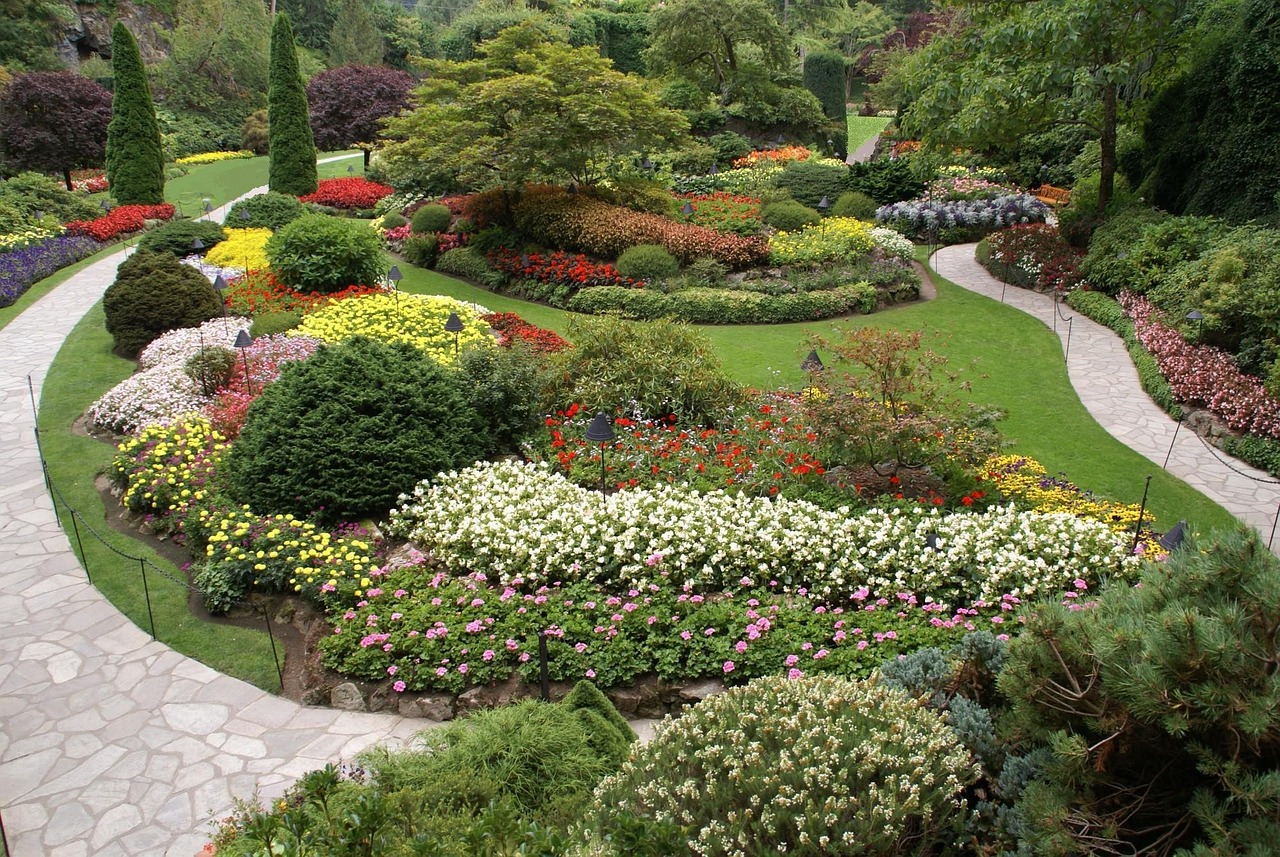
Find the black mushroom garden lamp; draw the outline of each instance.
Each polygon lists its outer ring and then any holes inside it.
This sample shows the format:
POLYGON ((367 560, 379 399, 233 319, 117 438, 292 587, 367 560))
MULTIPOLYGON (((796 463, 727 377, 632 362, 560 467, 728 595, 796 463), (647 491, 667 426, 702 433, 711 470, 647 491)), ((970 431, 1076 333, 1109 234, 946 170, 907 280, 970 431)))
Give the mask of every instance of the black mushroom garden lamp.
POLYGON ((244 366, 246 391, 252 396, 253 394, 249 366, 247 359, 247 348, 252 344, 253 340, 246 330, 242 329, 238 332, 233 344, 235 348, 240 350, 244 366))
POLYGON ((464 325, 456 312, 451 312, 443 328, 454 335, 455 358, 457 358, 459 351, 459 334, 464 329, 464 325))
POLYGON ((605 455, 607 444, 616 439, 609 417, 603 412, 598 412, 592 420, 586 431, 585 438, 588 442, 600 443, 601 476, 600 489, 602 496, 605 492, 606 476, 606 464, 605 455))

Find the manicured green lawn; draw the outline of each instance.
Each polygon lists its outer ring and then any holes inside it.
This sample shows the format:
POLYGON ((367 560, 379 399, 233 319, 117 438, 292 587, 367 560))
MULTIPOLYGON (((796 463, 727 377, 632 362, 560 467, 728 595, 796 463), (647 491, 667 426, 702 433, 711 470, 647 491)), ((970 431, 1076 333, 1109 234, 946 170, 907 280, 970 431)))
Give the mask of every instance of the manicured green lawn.
MULTIPOLYGON (((923 331, 929 348, 948 357, 950 367, 972 384, 972 399, 1004 409, 1009 415, 999 426, 1013 451, 1038 459, 1050 473, 1065 472, 1077 485, 1118 501, 1139 503, 1147 473, 1153 475, 1147 507, 1164 527, 1184 518, 1201 528, 1230 527, 1235 519, 1217 504, 1111 437, 1087 412, 1069 382, 1059 342, 1050 329, 1017 310, 965 290, 935 276, 939 298, 877 314, 833 321, 765 326, 702 326, 730 375, 739 382, 761 389, 799 388, 804 380, 799 364, 811 346, 810 336, 836 337, 842 330, 866 326, 884 326, 923 331)), ((494 293, 461 281, 401 263, 402 288, 419 293, 443 294, 482 304, 493 310, 515 312, 530 322, 565 334, 570 314, 494 293)))
POLYGON ((848 146, 850 151, 854 151, 857 147, 879 135, 889 124, 892 120, 886 117, 848 115, 847 119, 848 125, 848 146))
MULTIPOLYGON (((180 214, 190 217, 199 217, 203 212, 203 200, 207 198, 215 208, 235 199, 252 189, 267 184, 268 158, 263 156, 249 159, 235 159, 191 167, 188 174, 166 182, 165 195, 167 200, 178 207, 180 214)), ((341 155, 349 155, 342 160, 318 166, 320 178, 347 175, 347 166, 354 165, 358 174, 362 174, 362 156, 358 151, 320 154, 321 160, 341 155)))

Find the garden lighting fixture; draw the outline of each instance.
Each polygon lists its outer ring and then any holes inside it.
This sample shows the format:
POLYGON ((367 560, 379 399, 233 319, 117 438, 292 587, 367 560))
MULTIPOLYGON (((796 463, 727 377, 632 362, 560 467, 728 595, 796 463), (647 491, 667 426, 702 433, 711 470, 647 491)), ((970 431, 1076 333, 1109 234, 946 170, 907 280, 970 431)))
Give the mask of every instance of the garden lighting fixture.
POLYGON ((459 334, 464 329, 464 325, 456 312, 451 312, 444 326, 445 330, 454 334, 455 354, 455 359, 458 355, 459 351, 459 334))
POLYGON ((600 444, 601 476, 600 490, 603 497, 605 491, 606 475, 606 468, 605 455, 606 445, 615 439, 615 434, 608 416, 603 412, 598 412, 588 427, 585 436, 586 441, 600 444))

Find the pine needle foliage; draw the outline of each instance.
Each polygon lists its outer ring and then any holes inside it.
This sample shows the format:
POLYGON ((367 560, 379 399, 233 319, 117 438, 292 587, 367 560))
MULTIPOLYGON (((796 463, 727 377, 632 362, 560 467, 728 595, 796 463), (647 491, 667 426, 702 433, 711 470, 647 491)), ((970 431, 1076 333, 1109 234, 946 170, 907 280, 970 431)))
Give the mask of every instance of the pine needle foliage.
POLYGON ((116 22, 112 34, 112 70, 114 82, 111 119, 107 130, 106 173, 112 193, 119 204, 158 204, 164 202, 164 155, 159 126, 145 68, 136 39, 122 22, 116 22))
POLYGON ((297 59, 292 26, 286 13, 277 13, 272 30, 269 72, 268 105, 269 149, 269 187, 271 191, 299 196, 315 192, 318 185, 315 144, 309 120, 308 102, 297 59))

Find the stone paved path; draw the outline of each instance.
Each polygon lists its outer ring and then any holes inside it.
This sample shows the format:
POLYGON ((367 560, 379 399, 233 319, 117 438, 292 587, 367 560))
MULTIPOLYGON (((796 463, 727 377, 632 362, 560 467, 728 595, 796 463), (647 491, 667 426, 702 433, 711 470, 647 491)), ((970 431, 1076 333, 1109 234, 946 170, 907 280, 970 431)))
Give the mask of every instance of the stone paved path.
MULTIPOLYGON (((1268 474, 1207 448, 1191 430, 1181 428, 1145 394, 1123 341, 1110 330, 1063 305, 1057 310, 1051 297, 1012 286, 1005 287, 974 260, 974 243, 942 248, 932 256, 933 268, 940 276, 967 289, 1004 302, 1027 313, 1054 329, 1056 311, 1062 312, 1055 325, 1065 350, 1069 330, 1071 342, 1066 364, 1071 382, 1086 408, 1107 431, 1160 467, 1168 454, 1168 470, 1259 531, 1265 541, 1270 538, 1280 504, 1280 488, 1268 474), (1069 326, 1062 317, 1073 318, 1069 326)), ((1272 549, 1280 551, 1280 537, 1272 549)))

